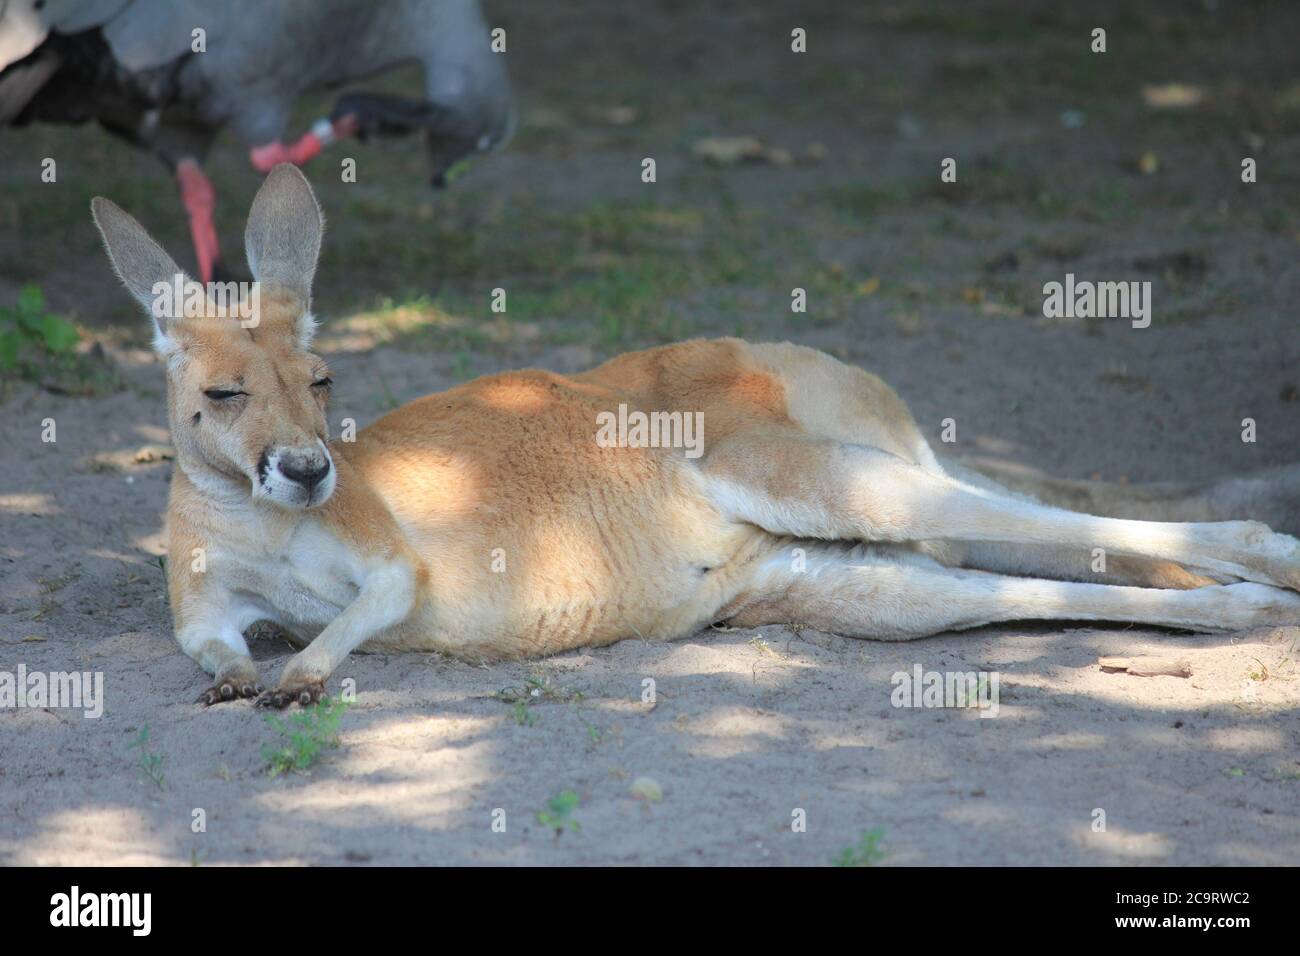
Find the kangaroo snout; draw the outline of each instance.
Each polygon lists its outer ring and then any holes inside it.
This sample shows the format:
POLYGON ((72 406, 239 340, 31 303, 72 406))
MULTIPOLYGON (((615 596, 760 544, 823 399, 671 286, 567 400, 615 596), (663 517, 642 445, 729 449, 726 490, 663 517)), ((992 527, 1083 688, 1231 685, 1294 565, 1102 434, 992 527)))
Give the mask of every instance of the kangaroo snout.
POLYGON ((321 442, 313 446, 301 447, 271 447, 264 452, 259 469, 261 492, 278 503, 291 507, 311 507, 322 504, 333 492, 335 472, 330 454, 321 442))
POLYGON ((329 474, 332 465, 328 458, 316 453, 302 454, 295 452, 289 452, 281 455, 278 465, 280 473, 292 481, 298 482, 310 490, 329 474))

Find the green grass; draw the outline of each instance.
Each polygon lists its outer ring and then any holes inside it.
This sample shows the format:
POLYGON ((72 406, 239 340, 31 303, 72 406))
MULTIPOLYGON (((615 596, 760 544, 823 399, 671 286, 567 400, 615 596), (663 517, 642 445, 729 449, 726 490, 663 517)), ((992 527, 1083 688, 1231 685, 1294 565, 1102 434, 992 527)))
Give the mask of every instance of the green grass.
POLYGON ((566 829, 577 833, 581 828, 579 822, 573 818, 573 814, 580 804, 580 798, 574 790, 564 790, 549 800, 546 807, 536 812, 536 819, 541 826, 554 830, 558 838, 566 829))
POLYGON ((261 754, 267 762, 269 775, 274 777, 289 771, 302 772, 314 764, 325 751, 339 746, 338 728, 342 717, 350 705, 342 699, 322 698, 319 702, 304 708, 287 719, 274 715, 267 715, 266 722, 289 742, 280 746, 265 745, 261 754))
POLYGON ((139 765, 141 772, 159 788, 163 789, 165 781, 164 765, 166 758, 165 754, 149 750, 150 738, 150 729, 146 724, 141 729, 129 749, 139 750, 139 765))
POLYGON ((112 364, 97 351, 83 355, 76 352, 81 339, 79 329, 68 319, 49 310, 42 290, 37 284, 23 286, 14 305, 0 308, 0 379, 6 383, 18 379, 35 382, 52 391, 76 395, 100 394, 121 387, 120 378, 112 364))
POLYGON ((536 718, 532 711, 535 706, 542 703, 581 704, 585 698, 581 691, 571 691, 560 687, 553 683, 549 677, 535 674, 527 678, 523 686, 515 688, 503 688, 491 695, 495 699, 511 705, 511 716, 519 726, 535 726, 536 718))
POLYGON ((877 827, 862 833, 857 844, 843 849, 833 860, 834 865, 842 867, 868 867, 882 861, 888 854, 880 848, 879 844, 884 834, 883 828, 877 827))
MULTIPOLYGON (((427 240, 421 244, 444 279, 437 299, 418 291, 359 305, 358 312, 327 328, 326 333, 362 327, 379 340, 455 355, 451 374, 461 378, 470 375, 469 354, 493 351, 509 343, 520 323, 538 325, 542 342, 581 341, 611 350, 674 340, 695 332, 680 302, 686 297, 728 286, 761 282, 768 272, 761 258, 744 253, 760 226, 753 215, 738 215, 719 200, 704 208, 648 202, 599 202, 573 210, 548 208, 518 196, 497 204, 501 210, 475 222, 473 214, 429 224, 427 240), (506 313, 490 312, 491 291, 498 286, 506 291, 506 313)), ((395 243, 412 245, 396 235, 375 236, 354 245, 362 251, 347 254, 377 267, 390 260, 387 249, 395 243)))

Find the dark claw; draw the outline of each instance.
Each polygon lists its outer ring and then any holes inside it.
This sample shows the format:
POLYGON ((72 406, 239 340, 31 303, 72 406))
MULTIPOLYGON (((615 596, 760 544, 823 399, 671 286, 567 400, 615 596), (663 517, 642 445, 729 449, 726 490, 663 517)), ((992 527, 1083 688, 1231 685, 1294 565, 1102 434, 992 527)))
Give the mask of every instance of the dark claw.
POLYGON ((256 702, 257 706, 267 708, 284 709, 296 701, 301 706, 309 706, 321 699, 324 691, 323 684, 318 683, 295 689, 273 689, 261 693, 256 702))
POLYGON ((261 686, 250 683, 239 685, 228 682, 224 682, 207 689, 198 696, 195 702, 206 706, 210 706, 220 703, 243 698, 250 698, 261 692, 261 686))

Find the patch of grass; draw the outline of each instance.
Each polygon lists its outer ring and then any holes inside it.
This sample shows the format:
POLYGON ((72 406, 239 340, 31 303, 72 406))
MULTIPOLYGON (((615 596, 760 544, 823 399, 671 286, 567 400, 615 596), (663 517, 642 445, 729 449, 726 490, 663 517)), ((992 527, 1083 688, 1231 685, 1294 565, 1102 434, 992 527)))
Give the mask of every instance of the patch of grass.
POLYGON ((81 338, 78 328, 66 318, 48 311, 44 295, 39 285, 29 284, 21 289, 17 302, 11 307, 0 307, 0 378, 18 378, 35 382, 48 390, 75 395, 97 394, 120 387, 120 382, 111 364, 98 349, 88 355, 79 355, 76 350, 81 338))
POLYGON ((315 763, 325 750, 339 747, 338 731, 340 720, 351 704, 341 698, 324 698, 317 703, 302 709, 286 720, 276 715, 267 715, 266 722, 282 736, 288 738, 288 744, 279 747, 263 746, 262 756, 268 763, 268 772, 272 778, 289 771, 302 772, 315 763))
MULTIPOLYGON (((403 298, 380 300, 379 307, 359 304, 357 314, 329 323, 321 341, 355 337, 368 344, 391 343, 443 352, 500 353, 523 335, 561 344, 571 339, 612 349, 679 339, 697 331, 682 312, 681 297, 731 284, 761 282, 767 266, 752 253, 757 227, 753 214, 736 214, 721 192, 697 205, 662 205, 651 202, 600 202, 577 210, 553 209, 521 196, 483 201, 489 212, 459 206, 429 223, 419 244, 401 239, 402 249, 389 249, 398 239, 375 235, 350 244, 348 257, 363 256, 376 272, 408 271, 400 256, 417 248, 423 272, 434 262, 441 284, 435 299, 419 290, 403 298), (491 290, 506 290, 507 313, 490 314, 491 290)), ((462 363, 451 370, 454 376, 469 372, 462 363)))
POLYGON ((857 844, 843 849, 833 860, 834 866, 847 867, 870 867, 883 860, 888 854, 878 846, 884 834, 883 828, 878 827, 863 832, 857 844))
POLYGON ((548 677, 536 674, 529 677, 521 688, 502 688, 493 694, 491 698, 510 704, 512 708, 512 717, 519 726, 533 726, 536 722, 531 710, 533 706, 542 702, 580 704, 585 696, 579 691, 571 691, 557 686, 548 677))
POLYGON ((577 833, 581 828, 579 822, 573 818, 573 814, 580 804, 580 798, 574 790, 565 790, 550 799, 544 809, 537 811, 536 818, 540 825, 554 830, 557 838, 567 829, 577 833))
POLYGON ((0 308, 0 372, 17 372, 25 377, 34 377, 39 362, 63 358, 70 356, 81 338, 76 327, 62 317, 46 312, 44 293, 38 286, 29 284, 22 288, 17 303, 11 308, 0 308))
POLYGON ((511 710, 511 715, 518 726, 534 726, 536 722, 536 718, 532 713, 528 702, 524 700, 516 700, 513 704, 511 710))
POLYGON ((823 191, 822 198, 838 212, 857 219, 869 218, 900 209, 914 200, 914 188, 912 184, 903 183, 885 184, 868 183, 834 187, 823 191))
POLYGON ((139 766, 144 775, 153 782, 159 789, 163 789, 165 778, 164 770, 165 754, 158 752, 154 752, 149 749, 150 737, 150 729, 146 724, 141 729, 133 743, 129 745, 129 749, 139 750, 139 766))

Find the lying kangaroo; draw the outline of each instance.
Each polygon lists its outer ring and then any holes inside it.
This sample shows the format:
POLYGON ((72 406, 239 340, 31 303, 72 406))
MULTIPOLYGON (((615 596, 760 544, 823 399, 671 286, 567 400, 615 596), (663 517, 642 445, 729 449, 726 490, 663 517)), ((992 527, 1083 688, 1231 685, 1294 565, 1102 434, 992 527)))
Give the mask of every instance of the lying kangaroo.
MULTIPOLYGON (((623 355, 579 376, 529 370, 486 377, 399 407, 345 442, 329 442, 325 409, 332 381, 325 360, 309 351, 315 323, 308 306, 324 223, 313 193, 298 169, 282 164, 271 173, 252 204, 245 251, 260 292, 259 323, 170 313, 156 319, 155 347, 166 358, 169 420, 177 457, 168 513, 169 589, 178 641, 216 681, 199 699, 208 704, 251 696, 272 707, 317 701, 331 672, 356 648, 437 651, 468 659, 547 654, 627 638, 674 639, 721 620, 740 626, 795 622, 844 635, 896 641, 1016 619, 1114 620, 1209 631, 1300 621, 1300 541, 1255 522, 1145 521, 1072 512, 1050 504, 1053 499, 1088 499, 1097 510, 1175 518, 1220 516, 1251 503, 1274 508, 1268 485, 1246 481, 1202 490, 1040 483, 1043 502, 1011 491, 982 474, 938 461, 902 400, 878 378, 806 347, 735 340, 694 341, 623 355), (702 414, 704 451, 597 440, 603 413, 615 413, 702 414), (309 644, 288 662, 276 687, 263 692, 243 634, 252 624, 270 619, 309 644)), ((148 309, 181 271, 130 215, 99 197, 91 208, 119 278, 148 309)))

